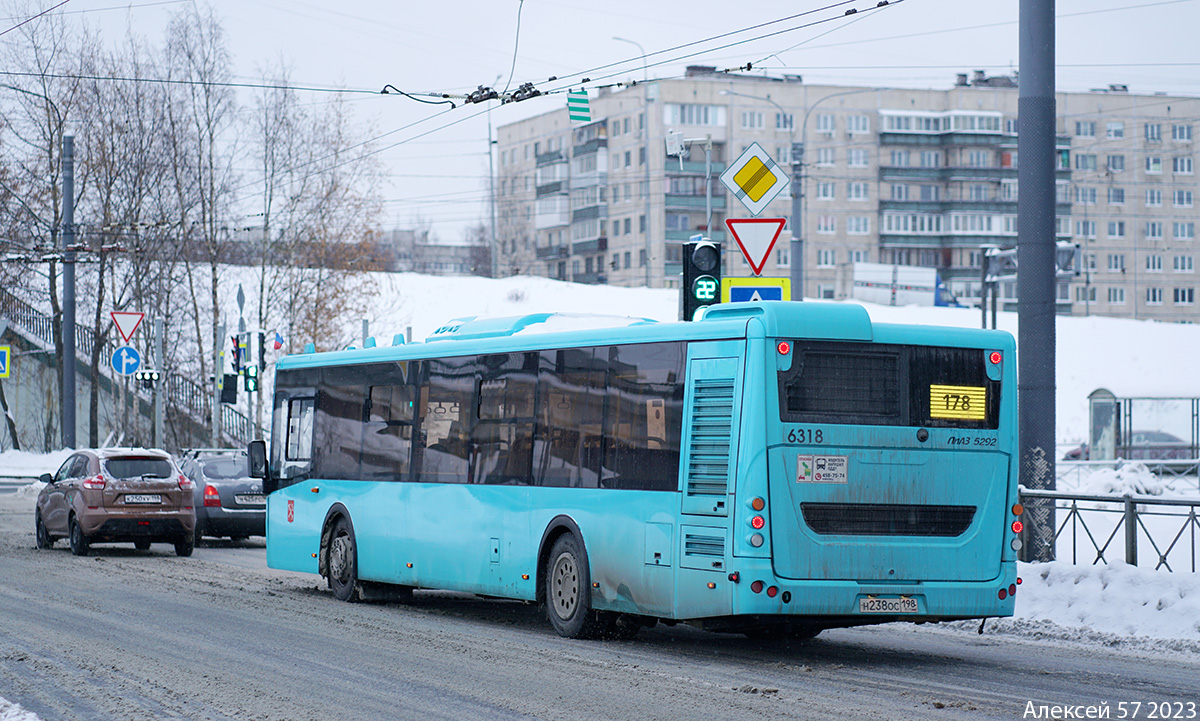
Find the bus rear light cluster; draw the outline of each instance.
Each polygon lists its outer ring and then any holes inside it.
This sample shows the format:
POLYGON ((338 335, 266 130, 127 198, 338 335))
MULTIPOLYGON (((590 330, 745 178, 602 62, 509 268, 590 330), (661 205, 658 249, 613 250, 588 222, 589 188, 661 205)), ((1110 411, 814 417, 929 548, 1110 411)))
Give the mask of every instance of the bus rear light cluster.
MULTIPOLYGON (((766 526, 765 516, 760 513, 757 513, 749 519, 750 526, 756 531, 762 531, 766 526)), ((757 512, 764 511, 766 503, 764 498, 760 497, 753 497, 749 503, 750 508, 757 512)), ((753 547, 758 548, 762 547, 765 541, 763 534, 759 533, 754 533, 749 536, 748 540, 753 547)))
POLYGON ((94 477, 86 479, 82 482, 82 486, 84 489, 97 490, 101 490, 105 488, 106 482, 102 474, 94 477))
POLYGON ((1023 530, 1023 525, 1021 521, 1017 520, 1018 521, 1013 521, 1011 527, 1013 532, 1020 534, 1023 530))
POLYGON ((760 533, 756 533, 751 535, 749 540, 751 545, 756 548, 762 547, 764 543, 764 537, 760 533))
POLYGON ((1006 588, 1001 588, 998 592, 998 597, 1000 600, 1004 600, 1009 597, 1015 597, 1017 586, 1016 584, 1011 584, 1006 588))
POLYGON ((779 590, 776 586, 771 586, 766 590, 768 597, 774 598, 778 594, 779 590))
POLYGON ((221 500, 218 492, 216 488, 210 485, 206 485, 204 489, 203 498, 203 504, 207 507, 221 507, 221 500))
POLYGON ((750 587, 752 591, 757 594, 763 591, 764 584, 761 580, 757 580, 752 583, 750 587))
POLYGON ((785 356, 789 354, 791 350, 790 342, 785 341, 780 341, 777 346, 777 350, 780 355, 785 356))
POLYGON ((995 365, 1000 363, 1002 359, 1002 355, 1000 351, 992 351, 989 355, 989 362, 995 365))
POLYGON ((751 518, 751 526, 757 530, 761 530, 765 525, 765 519, 761 515, 757 515, 751 518))

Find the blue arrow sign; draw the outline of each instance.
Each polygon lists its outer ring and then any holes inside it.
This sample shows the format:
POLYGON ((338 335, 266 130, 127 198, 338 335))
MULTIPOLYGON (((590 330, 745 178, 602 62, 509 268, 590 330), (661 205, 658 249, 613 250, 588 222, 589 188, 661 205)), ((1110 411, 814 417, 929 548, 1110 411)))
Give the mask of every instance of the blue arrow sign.
POLYGON ((111 366, 118 373, 124 375, 131 375, 137 371, 141 363, 140 355, 135 348, 128 346, 121 346, 114 351, 111 360, 111 366))
POLYGON ((10 369, 11 357, 11 346, 0 346, 0 378, 4 378, 9 377, 11 368, 10 369))
POLYGON ((772 300, 783 300, 782 288, 778 286, 748 286, 736 287, 729 288, 730 298, 730 302, 746 302, 772 300))

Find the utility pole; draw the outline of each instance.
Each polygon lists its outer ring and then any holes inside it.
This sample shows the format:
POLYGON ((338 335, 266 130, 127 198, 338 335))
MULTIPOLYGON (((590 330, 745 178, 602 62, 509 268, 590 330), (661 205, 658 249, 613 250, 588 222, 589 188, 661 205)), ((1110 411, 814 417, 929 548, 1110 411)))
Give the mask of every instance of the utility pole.
POLYGON ((165 372, 164 353, 164 321, 161 317, 155 319, 154 328, 154 359, 155 367, 159 372, 159 377, 154 383, 154 439, 152 444, 156 447, 161 448, 165 446, 164 425, 164 415, 165 395, 167 379, 165 372))
MULTIPOLYGON (((1055 490, 1055 425, 1056 313, 1055 160, 1056 124, 1055 71, 1055 0, 1020 0, 1019 34, 1020 38, 1019 128, 1018 211, 1018 313, 1019 317, 1018 396, 1020 461, 1019 474, 1021 485, 1034 490, 1055 490)), ((1022 561, 1054 561, 1055 512, 1053 499, 1032 501, 1021 553, 1022 561)))
POLYGON ((64 136, 62 162, 64 203, 63 208, 63 314, 60 330, 63 342, 61 410, 63 448, 74 448, 76 444, 76 393, 75 320, 76 310, 75 287, 75 257, 74 190, 73 186, 74 136, 64 136))
POLYGON ((218 324, 217 337, 221 341, 214 344, 213 359, 214 376, 211 421, 211 447, 215 448, 220 446, 221 396, 224 380, 223 365, 222 361, 225 335, 225 324, 218 324))

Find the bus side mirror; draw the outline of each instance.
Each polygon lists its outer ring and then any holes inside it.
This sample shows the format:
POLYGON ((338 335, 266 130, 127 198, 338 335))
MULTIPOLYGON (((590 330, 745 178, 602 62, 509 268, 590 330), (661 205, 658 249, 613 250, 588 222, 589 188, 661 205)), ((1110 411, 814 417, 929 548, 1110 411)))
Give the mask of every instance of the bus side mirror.
POLYGON ((268 465, 267 461, 265 441, 261 440, 254 440, 249 443, 247 449, 249 464, 249 475, 253 478, 260 479, 266 481, 268 474, 268 465))

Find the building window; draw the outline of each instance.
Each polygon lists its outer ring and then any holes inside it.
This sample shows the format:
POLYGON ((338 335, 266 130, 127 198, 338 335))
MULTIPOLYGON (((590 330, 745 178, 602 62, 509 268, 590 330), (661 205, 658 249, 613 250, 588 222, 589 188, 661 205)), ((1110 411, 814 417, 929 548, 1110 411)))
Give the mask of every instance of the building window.
POLYGON ((835 200, 835 183, 829 182, 819 182, 817 185, 817 200, 835 200))
POLYGON ((920 156, 920 161, 921 167, 930 168, 941 167, 941 151, 921 151, 920 156))
POLYGON ((1096 221, 1086 220, 1076 222, 1076 236, 1084 238, 1093 239, 1096 237, 1096 221))
POLYGON ((1113 187, 1108 188, 1108 200, 1109 204, 1118 205, 1125 203, 1125 191, 1123 188, 1113 187))
POLYGON ((849 167, 868 167, 868 157, 866 149, 856 148, 847 149, 847 162, 849 167))
POLYGON ((850 261, 856 263, 860 263, 869 262, 869 251, 865 249, 853 249, 849 251, 850 261))
POLYGON ((1162 222, 1152 221, 1145 224, 1145 236, 1147 240, 1161 240, 1163 236, 1163 226, 1162 222))
POLYGON ((751 130, 762 130, 765 126, 763 112, 747 111, 743 111, 741 114, 742 129, 751 130))
POLYGON ((1174 303, 1178 305, 1192 305, 1195 301, 1195 290, 1192 288, 1175 288, 1173 293, 1174 299, 1174 303))
POLYGON ((612 226, 612 233, 614 237, 619 236, 620 234, 620 220, 614 220, 612 226))
POLYGON ((1189 175, 1193 174, 1193 159, 1189 156, 1183 156, 1181 157, 1174 157, 1172 160, 1173 173, 1180 174, 1189 175))
POLYGON ((835 133, 835 117, 831 114, 819 114, 816 119, 816 129, 818 132, 835 133))
POLYGON ((1097 169, 1097 156, 1094 154, 1084 154, 1080 153, 1075 155, 1075 169, 1083 171, 1093 171, 1097 169))
POLYGON ((638 159, 639 165, 645 164, 646 160, 646 148, 643 146, 638 149, 638 159))
POLYGON ((625 251, 623 255, 624 269, 629 269, 631 266, 631 252, 625 251))
POLYGON ((1192 141, 1192 125, 1172 125, 1172 139, 1176 141, 1192 141))
POLYGON ((1173 235, 1174 239, 1184 241, 1190 241, 1194 240, 1195 234, 1195 222, 1175 222, 1173 225, 1173 235))
POLYGON ((835 266, 836 253, 834 249, 821 249, 817 251, 817 263, 818 267, 831 267, 835 266))
POLYGON ((1094 121, 1076 121, 1075 126, 1075 135, 1079 137, 1095 137, 1095 129, 1096 125, 1094 121))
POLYGON ((627 168, 632 166, 632 151, 625 151, 624 156, 624 166, 627 168))
POLYGON ((1014 135, 1018 134, 1019 128, 1019 122, 1017 118, 1010 118, 1005 120, 1005 134, 1014 135))
POLYGON ((1097 201, 1097 190, 1093 187, 1076 187, 1076 202, 1085 205, 1094 205, 1097 201))
POLYGON ((891 165, 898 167, 907 167, 910 163, 910 151, 906 150, 891 150, 891 165))
POLYGON ((868 183, 864 182, 850 182, 848 185, 848 200, 855 201, 865 201, 869 199, 868 192, 868 183))
POLYGON ((1125 159, 1124 155, 1109 155, 1107 158, 1107 168, 1109 172, 1116 173, 1123 172, 1125 169, 1125 159))
POLYGON ((790 130, 794 129, 794 118, 793 114, 787 113, 776 113, 776 119, 775 124, 776 130, 790 130))
POLYGON ((1113 305, 1123 305, 1125 302, 1125 289, 1121 287, 1111 287, 1107 289, 1107 298, 1109 303, 1113 305))
POLYGON ((935 185, 919 185, 920 200, 926 202, 935 202, 939 200, 939 186, 935 185))
POLYGON ((1163 301, 1163 292, 1161 288, 1148 288, 1146 292, 1146 303, 1149 305, 1162 305, 1163 301))
POLYGON ((725 114, 726 106, 720 105, 683 104, 668 103, 665 107, 667 123, 671 125, 691 125, 720 127, 725 125, 725 114))
POLYGON ((989 200, 989 186, 982 184, 970 184, 968 191, 970 200, 976 202, 989 200))
POLYGON ((790 146, 776 146, 776 158, 779 164, 784 165, 791 164, 790 150, 790 146))
POLYGON ((1193 207, 1193 191, 1189 190, 1177 190, 1179 189, 1173 191, 1173 205, 1176 207, 1193 207))
POLYGON ((870 120, 869 116, 863 115, 856 115, 847 118, 847 132, 853 134, 864 134, 870 132, 870 120))
POLYGON ((849 216, 847 219, 847 233, 851 235, 868 235, 870 232, 870 217, 866 216, 849 216))
POLYGON ((1152 124, 1149 123, 1145 125, 1145 139, 1149 141, 1161 141, 1161 125, 1156 123, 1152 124))
POLYGON ((1193 257, 1189 255, 1176 255, 1173 259, 1173 268, 1174 272, 1183 273, 1192 273, 1194 270, 1193 257))
POLYGON ((1107 259, 1108 261, 1108 272, 1123 272, 1125 268, 1125 256, 1122 254, 1109 254, 1107 259))
POLYGON ((824 235, 834 234, 836 231, 836 220, 835 216, 827 215, 823 215, 818 217, 816 228, 816 233, 824 235))
POLYGON ((1108 236, 1110 239, 1125 238, 1125 225, 1124 221, 1108 221, 1108 236))
POLYGON ((624 234, 627 235, 631 234, 631 230, 632 218, 624 218, 623 224, 624 234))
POLYGON ((790 256, 789 247, 782 245, 776 249, 776 264, 778 268, 790 267, 790 256))
POLYGON ((1162 171, 1162 159, 1158 156, 1147 156, 1145 163, 1145 172, 1151 174, 1160 174, 1162 171))
POLYGON ((835 148, 819 148, 817 151, 816 165, 826 167, 835 165, 835 148))
POLYGON ((1124 123, 1120 121, 1115 121, 1113 122, 1108 122, 1106 126, 1106 137, 1112 139, 1124 138, 1124 123))
POLYGON ((904 201, 908 200, 908 186, 903 184, 893 184, 890 186, 891 192, 891 200, 896 201, 904 201))
POLYGON ((639 233, 645 233, 647 229, 647 217, 644 215, 639 215, 639 233))
POLYGON ((1076 287, 1076 302, 1093 303, 1096 301, 1096 286, 1088 286, 1086 287, 1076 287))
POLYGON ((991 167, 991 153, 983 150, 972 150, 967 152, 967 163, 969 167, 991 167))
POLYGON ((645 249, 641 249, 639 252, 639 267, 645 267, 647 263, 647 253, 645 249))
POLYGON ((1146 257, 1146 272, 1161 273, 1162 271, 1162 256, 1155 254, 1148 254, 1146 257))
POLYGON ((1158 189, 1147 189, 1145 195, 1145 205, 1148 207, 1161 207, 1163 198, 1162 195, 1162 191, 1158 189))

